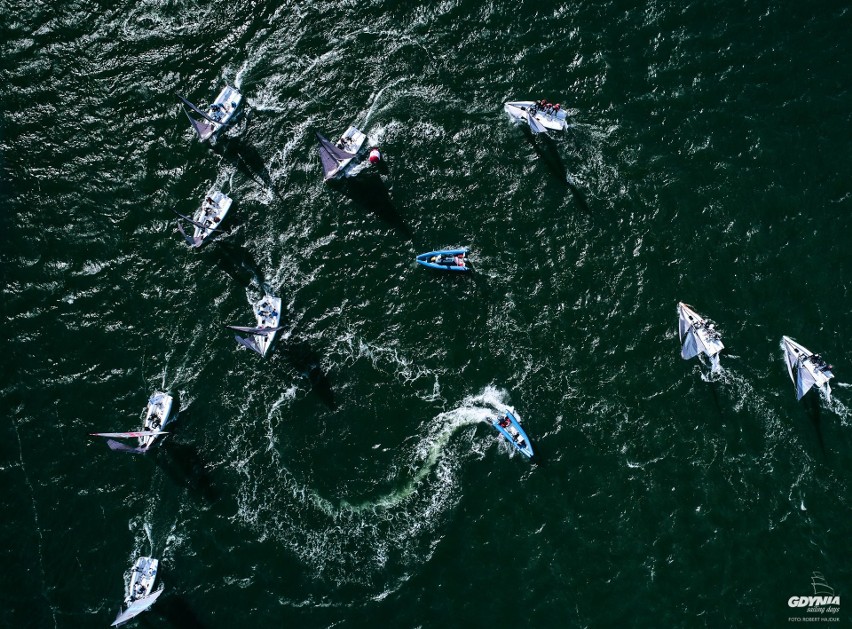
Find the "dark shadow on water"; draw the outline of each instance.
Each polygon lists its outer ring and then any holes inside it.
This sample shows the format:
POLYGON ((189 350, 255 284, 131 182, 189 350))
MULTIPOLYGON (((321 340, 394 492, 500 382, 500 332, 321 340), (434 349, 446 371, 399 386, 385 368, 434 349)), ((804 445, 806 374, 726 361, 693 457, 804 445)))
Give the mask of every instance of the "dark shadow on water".
POLYGON ((163 471, 176 484, 202 496, 204 500, 211 503, 215 502, 220 498, 220 494, 213 483, 205 462, 197 448, 192 445, 178 442, 172 439, 167 439, 156 454, 155 462, 163 471))
POLYGON ((246 287, 254 281, 259 287, 263 287, 264 279, 263 272, 255 261, 251 253, 244 247, 223 240, 218 243, 214 253, 217 263, 222 270, 241 286, 246 287))
POLYGON ((222 136, 217 141, 216 145, 212 147, 212 150, 238 169, 242 174, 251 179, 261 187, 269 189, 280 201, 281 197, 275 187, 270 174, 263 158, 254 146, 244 138, 222 136))
MULTIPOLYGON (((204 629, 205 625, 199 620, 194 611, 185 598, 179 595, 170 595, 166 591, 163 596, 163 600, 158 601, 151 611, 156 615, 165 618, 172 626, 184 629, 204 629)), ((140 618, 144 619, 144 613, 140 618)))
POLYGON ((557 145, 549 135, 545 134, 534 135, 527 126, 524 130, 524 136, 540 159, 557 182, 565 186, 571 193, 580 210, 588 216, 592 214, 587 201, 569 173, 558 151, 557 145))
POLYGON ((823 454, 825 454, 825 446, 821 428, 821 417, 820 396, 816 387, 803 397, 802 402, 807 416, 814 428, 818 443, 823 454))
POLYGON ((387 187, 377 172, 362 172, 354 177, 348 177, 328 183, 334 188, 338 189, 358 206, 372 213, 411 239, 414 233, 405 223, 390 197, 387 187))
POLYGON ((294 369, 310 382, 314 392, 331 411, 337 409, 333 391, 329 377, 322 368, 319 354, 306 342, 295 337, 291 337, 284 348, 283 352, 294 369))

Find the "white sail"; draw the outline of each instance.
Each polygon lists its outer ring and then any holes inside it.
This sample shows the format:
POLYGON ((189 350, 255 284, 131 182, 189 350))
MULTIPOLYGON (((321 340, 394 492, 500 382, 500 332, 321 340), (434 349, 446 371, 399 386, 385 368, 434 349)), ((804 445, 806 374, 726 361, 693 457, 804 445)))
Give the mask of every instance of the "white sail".
POLYGON ((126 610, 118 615, 111 626, 116 626, 124 623, 145 611, 151 607, 164 590, 162 585, 159 590, 148 596, 135 600, 128 606, 126 610))
POLYGON ((721 340, 721 336, 710 323, 685 304, 679 302, 678 307, 679 320, 678 325, 679 338, 682 346, 681 351, 682 358, 688 360, 700 354, 704 354, 711 359, 711 364, 714 371, 720 368, 718 357, 719 352, 725 347, 721 340))
POLYGON ((833 376, 830 366, 825 363, 820 356, 815 354, 789 337, 783 336, 782 343, 788 373, 796 388, 797 401, 799 400, 815 385, 820 388, 830 397, 830 389, 828 382, 833 376))

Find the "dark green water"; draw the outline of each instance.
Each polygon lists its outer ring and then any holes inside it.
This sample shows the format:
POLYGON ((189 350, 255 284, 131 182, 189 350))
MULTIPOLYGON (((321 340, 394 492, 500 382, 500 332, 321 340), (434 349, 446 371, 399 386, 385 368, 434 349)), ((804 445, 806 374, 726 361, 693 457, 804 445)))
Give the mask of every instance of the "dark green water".
POLYGON ((4 83, 0 143, 4 339, 2 347, 2 626, 108 627, 123 596, 126 572, 139 553, 161 558, 165 595, 137 624, 158 627, 441 627, 790 626, 789 596, 812 595, 811 573, 820 570, 842 600, 852 592, 850 317, 852 306, 850 151, 850 10, 845 3, 712 3, 354 2, 216 5, 181 1, 97 5, 93 2, 1 3, 4 83), (380 175, 367 169, 341 186, 323 185, 312 132, 339 133, 354 122, 385 150, 388 169, 380 175), (182 409, 171 441, 144 458, 113 453, 86 433, 136 429, 149 393, 171 390, 182 409), (172 92, 205 102, 227 82, 237 84, 248 99, 247 116, 212 148, 195 140, 172 92), (237 347, 222 323, 248 323, 262 284, 283 298, 292 335, 266 362, 237 347), (727 346, 717 382, 677 355, 676 302, 685 301, 716 322, 727 346), (784 333, 823 355, 834 365, 833 398, 796 401, 779 349, 784 333), (227 237, 190 252, 176 231, 171 209, 190 214, 213 185, 235 198, 227 237), (572 112, 572 128, 552 140, 534 139, 502 112, 503 101, 530 97, 557 100, 572 112), (513 454, 484 421, 502 403, 516 408, 542 459, 538 467, 513 454), (415 254, 441 246, 471 246, 477 271, 472 277, 443 277, 415 267, 415 254))

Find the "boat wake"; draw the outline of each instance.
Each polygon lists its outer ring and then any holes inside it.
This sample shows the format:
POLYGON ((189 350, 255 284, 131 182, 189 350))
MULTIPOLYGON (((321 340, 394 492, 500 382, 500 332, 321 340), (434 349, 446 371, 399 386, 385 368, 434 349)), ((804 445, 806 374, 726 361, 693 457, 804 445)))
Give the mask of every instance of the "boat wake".
POLYGON ((307 571, 321 580, 364 587, 367 597, 385 596, 406 581, 416 567, 429 560, 436 547, 436 531, 448 524, 448 516, 461 494, 458 478, 459 467, 471 454, 483 456, 490 443, 462 429, 488 420, 502 404, 504 393, 488 387, 482 393, 466 398, 454 409, 441 413, 424 423, 415 444, 406 450, 385 475, 402 479, 397 487, 384 495, 366 500, 342 499, 336 502, 326 498, 293 477, 274 448, 256 452, 238 470, 243 476, 238 496, 239 510, 234 519, 255 531, 261 539, 274 539, 303 562, 307 571), (276 481, 270 486, 270 476, 276 481))

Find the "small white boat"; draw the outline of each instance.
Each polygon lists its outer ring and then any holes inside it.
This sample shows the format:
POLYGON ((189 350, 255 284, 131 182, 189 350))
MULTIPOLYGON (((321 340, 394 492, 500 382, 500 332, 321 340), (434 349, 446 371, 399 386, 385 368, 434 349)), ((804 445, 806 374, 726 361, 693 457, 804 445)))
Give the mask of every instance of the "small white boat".
POLYGON ((540 104, 534 101, 515 101, 504 103, 504 109, 513 119, 527 121, 534 133, 539 133, 549 131, 563 131, 567 126, 567 113, 561 109, 554 111, 552 107, 542 108, 540 104))
POLYGON ((162 586, 156 592, 152 592, 156 581, 158 566, 158 560, 150 557, 139 557, 136 561, 132 570, 127 592, 124 602, 126 609, 118 614, 111 626, 116 626, 124 623, 150 608, 164 590, 162 586))
POLYGON ((721 336, 715 329, 713 324, 704 319, 689 306, 681 302, 678 306, 678 328, 680 341, 682 345, 681 354, 683 359, 688 360, 700 354, 706 355, 710 360, 713 371, 718 371, 720 367, 718 354, 725 347, 721 340, 721 336))
POLYGON ((317 131, 316 136, 319 142, 319 152, 323 168, 325 180, 333 179, 343 174, 361 149, 367 136, 354 126, 350 126, 337 142, 333 143, 317 131))
POLYGON ((243 98, 241 93, 235 87, 225 86, 211 105, 204 111, 179 94, 177 96, 185 106, 185 112, 201 141, 216 137, 222 130, 236 119, 243 98), (197 120, 190 115, 190 110, 201 116, 204 120, 197 120))
POLYGON ((157 441, 160 436, 168 433, 162 430, 176 418, 172 413, 173 399, 168 393, 156 392, 150 397, 146 408, 141 431, 109 433, 91 433, 91 435, 108 438, 107 443, 109 449, 141 454, 147 452, 157 441), (138 438, 139 446, 134 448, 113 440, 115 438, 138 438))
POLYGON ((210 239, 213 234, 222 231, 220 227, 232 204, 232 199, 219 190, 210 192, 192 218, 183 215, 175 212, 178 216, 194 226, 193 236, 189 237, 178 221, 178 228, 188 244, 196 248, 201 246, 210 239))
POLYGON ((247 337, 235 336, 235 340, 241 345, 256 352, 262 356, 266 356, 272 345, 279 331, 284 327, 280 326, 281 312, 281 299, 272 295, 266 295, 253 305, 257 323, 255 327, 234 326, 228 325, 227 328, 237 331, 249 333, 253 336, 247 337))
POLYGON ((830 388, 828 382, 833 377, 832 368, 821 356, 812 352, 787 336, 782 336, 782 343, 786 365, 791 379, 795 385, 797 398, 799 401, 814 385, 825 392, 826 397, 830 399, 830 388))

